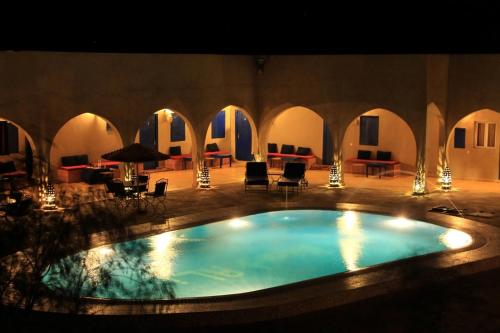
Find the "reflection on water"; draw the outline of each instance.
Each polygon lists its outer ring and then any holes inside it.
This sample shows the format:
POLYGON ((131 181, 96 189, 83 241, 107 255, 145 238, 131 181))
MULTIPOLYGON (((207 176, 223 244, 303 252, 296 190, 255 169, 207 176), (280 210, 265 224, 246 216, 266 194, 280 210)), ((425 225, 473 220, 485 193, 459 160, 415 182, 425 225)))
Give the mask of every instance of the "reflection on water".
POLYGON ((100 281, 101 277, 100 271, 101 267, 105 266, 107 262, 111 260, 114 254, 114 250, 108 245, 103 246, 89 250, 86 257, 84 257, 84 261, 85 269, 87 273, 88 277, 92 282, 97 283, 100 281))
POLYGON ((361 223, 358 213, 351 211, 346 211, 343 215, 337 218, 337 224, 339 236, 340 253, 347 269, 350 271, 358 269, 358 261, 362 254, 363 239, 361 223))
POLYGON ((457 230, 451 229, 450 229, 443 233, 440 237, 440 239, 448 248, 452 249, 456 249, 468 246, 468 245, 472 244, 472 240, 471 236, 463 232, 457 230))
POLYGON ((176 253, 174 245, 177 241, 177 239, 174 235, 174 233, 168 232, 151 237, 151 244, 152 248, 149 256, 151 259, 151 271, 154 276, 161 279, 170 279, 172 274, 172 269, 173 261, 176 255, 176 253))

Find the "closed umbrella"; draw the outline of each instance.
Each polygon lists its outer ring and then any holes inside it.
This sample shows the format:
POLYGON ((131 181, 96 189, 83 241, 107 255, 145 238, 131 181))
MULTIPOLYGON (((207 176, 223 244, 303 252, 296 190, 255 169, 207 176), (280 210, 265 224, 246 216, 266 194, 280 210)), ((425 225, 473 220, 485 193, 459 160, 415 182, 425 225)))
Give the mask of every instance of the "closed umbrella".
MULTIPOLYGON (((170 158, 170 156, 154 150, 147 147, 138 143, 134 143, 125 147, 102 155, 101 157, 107 160, 121 162, 130 162, 135 163, 136 171, 136 175, 138 174, 137 163, 165 160, 170 158)), ((139 211, 139 195, 137 195, 137 207, 139 211)), ((136 176, 136 186, 138 179, 136 176)))

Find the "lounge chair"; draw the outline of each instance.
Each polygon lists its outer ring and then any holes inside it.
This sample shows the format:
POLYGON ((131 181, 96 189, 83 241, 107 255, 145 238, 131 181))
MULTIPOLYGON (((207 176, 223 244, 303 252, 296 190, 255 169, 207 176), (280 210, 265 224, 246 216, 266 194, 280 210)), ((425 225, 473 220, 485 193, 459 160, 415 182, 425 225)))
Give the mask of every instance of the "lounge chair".
POLYGON ((269 187, 269 181, 267 173, 267 162, 246 162, 246 170, 244 183, 245 185, 245 191, 247 190, 247 186, 252 185, 257 185, 266 186, 267 191, 269 187))
POLYGON ((301 189, 306 186, 307 182, 305 179, 305 163, 290 162, 285 165, 284 174, 279 178, 278 183, 278 187, 280 188, 284 186, 297 188, 297 190, 301 189))

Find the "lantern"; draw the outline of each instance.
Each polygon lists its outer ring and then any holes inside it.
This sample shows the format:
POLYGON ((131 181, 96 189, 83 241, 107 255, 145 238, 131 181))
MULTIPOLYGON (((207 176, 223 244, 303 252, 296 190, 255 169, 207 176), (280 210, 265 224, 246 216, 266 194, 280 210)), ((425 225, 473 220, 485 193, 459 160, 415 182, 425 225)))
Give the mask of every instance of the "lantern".
POLYGON ((441 188, 446 191, 451 190, 452 182, 451 171, 449 167, 447 165, 442 172, 441 183, 441 188))
POLYGON ((207 166, 203 166, 202 170, 198 172, 198 181, 200 188, 210 188, 210 178, 209 171, 207 166))

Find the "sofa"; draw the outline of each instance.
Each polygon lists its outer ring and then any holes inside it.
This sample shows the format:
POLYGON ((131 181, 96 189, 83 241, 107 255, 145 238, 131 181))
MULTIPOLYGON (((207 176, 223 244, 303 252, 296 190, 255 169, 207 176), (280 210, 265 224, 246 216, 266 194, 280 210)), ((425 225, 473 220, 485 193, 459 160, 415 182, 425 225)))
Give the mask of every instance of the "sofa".
POLYGON ((81 179, 82 170, 90 166, 89 164, 88 155, 84 154, 85 155, 79 155, 65 156, 61 157, 61 165, 57 171, 57 179, 61 182, 70 183, 75 182, 79 182, 83 179, 81 179))

